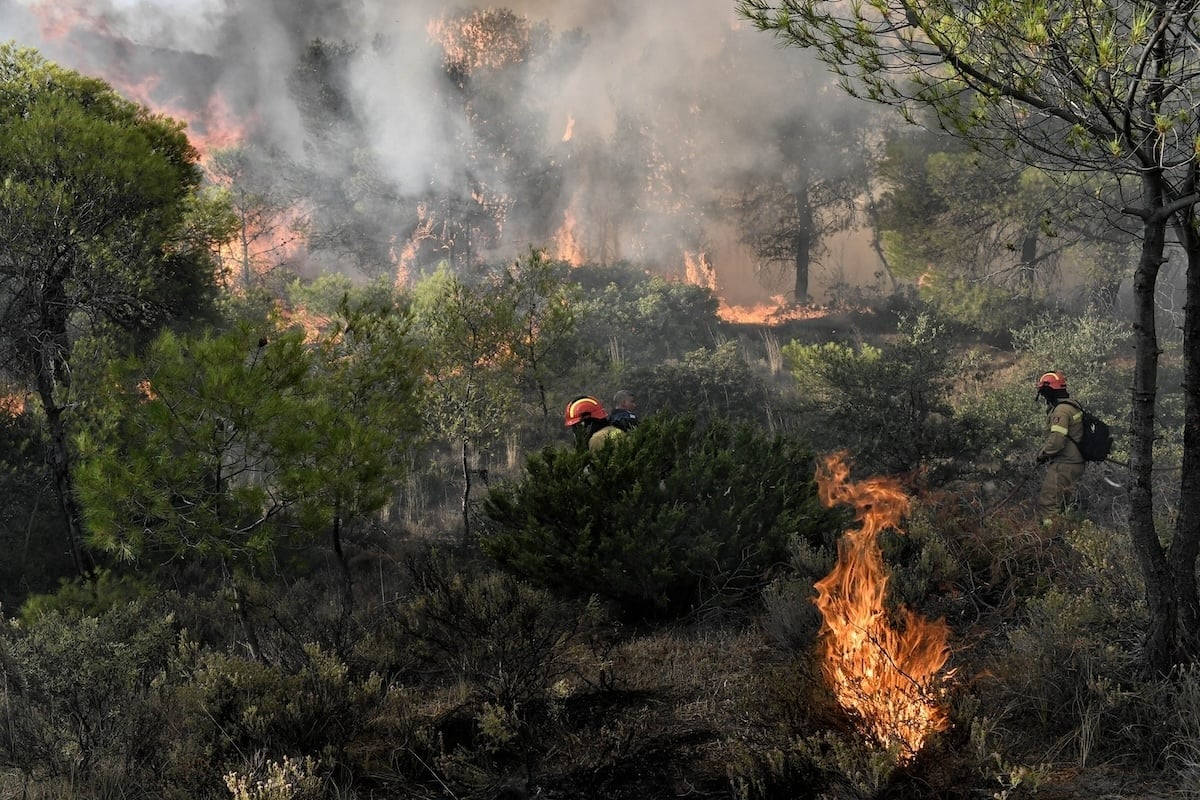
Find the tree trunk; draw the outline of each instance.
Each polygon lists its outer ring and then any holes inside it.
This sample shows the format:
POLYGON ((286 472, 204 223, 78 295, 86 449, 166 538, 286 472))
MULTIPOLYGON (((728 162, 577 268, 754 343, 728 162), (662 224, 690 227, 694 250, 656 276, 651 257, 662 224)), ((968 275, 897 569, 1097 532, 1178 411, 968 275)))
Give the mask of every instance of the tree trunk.
POLYGON ((1183 452, 1180 486, 1180 503, 1174 532, 1167 556, 1177 609, 1176 656, 1179 663, 1192 662, 1200 658, 1200 595, 1197 591, 1196 570, 1197 559, 1200 554, 1200 234, 1196 232, 1194 214, 1179 212, 1176 228, 1187 258, 1185 311, 1183 324, 1184 390, 1184 413, 1183 452))
POLYGON ((1146 201, 1141 251, 1133 282, 1135 356, 1130 419, 1130 537, 1145 583, 1146 599, 1150 617, 1145 647, 1146 666, 1154 674, 1164 673, 1175 659, 1174 642, 1178 622, 1170 572, 1155 526, 1152 498, 1152 473, 1159 350, 1155 314, 1155 288, 1164 253, 1167 220, 1162 211, 1162 182, 1160 176, 1150 173, 1143 178, 1143 195, 1146 201))
POLYGON ((342 577, 343 585, 343 611, 348 614, 353 610, 354 597, 352 576, 343 550, 341 533, 342 527, 341 500, 335 501, 331 535, 333 551, 337 560, 342 577))
POLYGON ((796 205, 796 226, 793 236, 793 256, 795 267, 794 297, 797 304, 810 301, 809 288, 809 277, 814 227, 813 211, 809 200, 807 184, 797 185, 793 195, 796 205))
POLYGON ((469 511, 469 503, 471 488, 471 472, 469 468, 468 449, 468 441, 464 439, 461 445, 461 464, 463 479, 463 492, 461 500, 461 509, 463 524, 463 532, 461 546, 464 551, 468 550, 471 540, 471 535, 469 511))
POLYGON ((62 367, 52 352, 47 352, 56 345, 51 343, 43 345, 45 349, 39 356, 39 365, 36 380, 37 388, 46 418, 49 439, 46 454, 46 461, 51 477, 66 531, 68 548, 77 574, 83 576, 91 572, 95 566, 82 547, 82 516, 74 492, 72 465, 63 406, 58 403, 58 383, 55 379, 56 365, 62 367))
POLYGON ((1021 283, 1027 287, 1033 285, 1036 272, 1036 265, 1039 236, 1039 230, 1035 227, 1026 232, 1022 238, 1020 254, 1020 269, 1021 283))
POLYGON ((245 597, 239 584, 237 575, 226 560, 222 557, 221 564, 221 569, 231 593, 231 598, 237 618, 242 626, 246 646, 252 660, 262 662, 262 649, 257 634, 255 625, 250 618, 246 605, 245 597))

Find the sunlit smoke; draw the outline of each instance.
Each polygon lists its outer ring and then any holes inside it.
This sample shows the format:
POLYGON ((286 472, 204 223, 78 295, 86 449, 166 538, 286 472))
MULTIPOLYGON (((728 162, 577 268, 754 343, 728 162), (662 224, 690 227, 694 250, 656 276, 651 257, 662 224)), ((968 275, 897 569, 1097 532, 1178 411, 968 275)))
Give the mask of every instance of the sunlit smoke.
MULTIPOLYGON (((533 244, 576 263, 636 262, 654 274, 677 276, 685 258, 705 253, 726 319, 780 318, 779 286, 758 282, 763 273, 739 238, 713 234, 729 221, 711 202, 719 188, 743 174, 769 174, 779 154, 771 139, 774 122, 818 102, 821 81, 797 68, 807 56, 780 50, 739 20, 726 0, 659 0, 645 5, 617 0, 522 0, 491 8, 480 0, 465 0, 453 14, 440 2, 330 4, 312 0, 88 0, 11 0, 12 28, 63 65, 105 78, 128 97, 185 122, 189 137, 206 162, 214 151, 244 145, 262 156, 282 151, 286 168, 299 170, 314 197, 326 191, 314 210, 314 242, 334 242, 321 227, 332 214, 330 204, 361 206, 372 269, 417 275, 454 247, 478 261, 505 259, 533 244), (346 45, 347 61, 325 77, 306 70, 301 55, 315 41, 346 45), (314 127, 303 89, 329 76, 333 82, 312 91, 340 93, 337 115, 314 127), (496 147, 496 120, 509 113, 524 126, 517 137, 496 147), (503 104, 472 94, 487 79, 505 92, 503 104), (420 201, 438 210, 436 226, 415 213, 420 201)), ((351 251, 314 243, 322 269, 356 269, 351 251)), ((879 264, 855 260, 831 265, 840 281, 874 273, 879 264)), ((815 295, 823 275, 814 273, 815 295)))

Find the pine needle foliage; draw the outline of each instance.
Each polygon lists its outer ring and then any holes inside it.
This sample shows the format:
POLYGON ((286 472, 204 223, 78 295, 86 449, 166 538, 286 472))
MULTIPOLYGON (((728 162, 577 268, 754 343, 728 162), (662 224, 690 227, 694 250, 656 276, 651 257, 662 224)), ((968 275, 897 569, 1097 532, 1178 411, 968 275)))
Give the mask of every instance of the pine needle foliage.
POLYGON ((807 445, 793 438, 768 436, 759 429, 718 421, 701 428, 693 416, 649 418, 632 433, 594 453, 548 447, 530 457, 518 482, 493 488, 484 500, 485 528, 482 549, 508 571, 535 584, 568 596, 597 596, 616 605, 626 619, 675 616, 733 605, 755 594, 786 559, 788 541, 796 536, 818 543, 838 528, 829 511, 820 506, 813 481, 813 456, 807 445))

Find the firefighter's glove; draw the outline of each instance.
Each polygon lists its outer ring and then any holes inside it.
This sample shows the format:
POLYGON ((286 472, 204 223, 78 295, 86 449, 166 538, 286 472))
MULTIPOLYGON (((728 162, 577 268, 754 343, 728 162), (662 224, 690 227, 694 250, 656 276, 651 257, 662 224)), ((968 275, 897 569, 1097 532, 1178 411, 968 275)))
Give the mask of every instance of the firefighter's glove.
POLYGON ((1039 452, 1035 459, 1037 464, 1044 464, 1050 460, 1050 456, 1043 452, 1039 452))

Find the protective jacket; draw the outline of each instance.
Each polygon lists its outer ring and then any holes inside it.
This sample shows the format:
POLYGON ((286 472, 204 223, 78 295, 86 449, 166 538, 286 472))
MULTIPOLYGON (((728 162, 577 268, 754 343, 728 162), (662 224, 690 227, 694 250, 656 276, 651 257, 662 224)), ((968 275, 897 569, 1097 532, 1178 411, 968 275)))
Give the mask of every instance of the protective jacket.
POLYGON ((595 451, 607 444, 610 439, 624 435, 624 431, 612 425, 606 425, 595 432, 589 437, 588 444, 589 451, 595 451))
POLYGON ((1043 527, 1052 525, 1055 515, 1074 502, 1075 486, 1084 473, 1086 464, 1077 445, 1083 433, 1083 414, 1080 405, 1069 399, 1062 399, 1052 407, 1048 415, 1048 431, 1038 456, 1039 461, 1049 460, 1037 500, 1038 511, 1043 527))
POLYGON ((1063 399, 1052 408, 1048 416, 1048 432, 1039 454, 1042 460, 1048 460, 1058 463, 1083 464, 1084 460, 1077 445, 1083 434, 1083 414, 1081 406, 1071 399, 1063 399))

